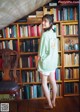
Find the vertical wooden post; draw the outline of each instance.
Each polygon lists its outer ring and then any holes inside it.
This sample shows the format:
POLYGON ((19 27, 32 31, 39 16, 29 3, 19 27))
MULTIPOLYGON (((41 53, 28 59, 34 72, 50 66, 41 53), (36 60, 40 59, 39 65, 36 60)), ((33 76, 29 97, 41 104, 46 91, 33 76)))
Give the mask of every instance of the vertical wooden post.
MULTIPOLYGON (((80 51, 80 0, 79 0, 79 7, 78 7, 78 30, 79 32, 78 32, 78 37, 79 37, 79 51, 80 51)), ((79 67, 80 67, 80 58, 79 58, 79 67)), ((79 52, 79 57, 80 57, 80 52, 79 52)), ((79 69, 80 69, 80 68, 79 69)))
MULTIPOLYGON (((79 0, 79 4, 78 4, 78 38, 79 38, 79 86, 80 86, 80 0, 79 0)), ((79 99, 80 99, 80 90, 79 90, 79 99)), ((80 88, 80 87, 79 87, 80 88)), ((80 100, 79 100, 80 101, 80 100)))

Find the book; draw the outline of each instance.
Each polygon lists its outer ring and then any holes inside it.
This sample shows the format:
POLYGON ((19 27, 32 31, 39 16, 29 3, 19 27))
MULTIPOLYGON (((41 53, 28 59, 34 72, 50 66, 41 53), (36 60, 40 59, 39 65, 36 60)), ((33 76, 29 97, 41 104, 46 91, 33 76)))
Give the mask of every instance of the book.
POLYGON ((56 80, 59 80, 57 81, 61 80, 60 71, 60 69, 56 69, 55 76, 56 80))
POLYGON ((30 85, 26 85, 22 88, 24 88, 24 98, 26 99, 30 99, 31 98, 30 93, 30 85))
POLYGON ((22 82, 27 82, 27 76, 26 71, 22 71, 22 82))
POLYGON ((37 97, 41 97, 42 95, 42 90, 41 85, 37 85, 37 97))
POLYGON ((33 85, 33 98, 37 98, 37 85, 33 85))

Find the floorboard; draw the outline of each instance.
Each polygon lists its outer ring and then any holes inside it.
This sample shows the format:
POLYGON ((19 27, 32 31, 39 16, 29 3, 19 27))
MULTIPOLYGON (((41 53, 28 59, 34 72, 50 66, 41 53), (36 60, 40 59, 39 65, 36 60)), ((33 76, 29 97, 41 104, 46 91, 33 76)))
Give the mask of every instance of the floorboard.
POLYGON ((10 111, 8 112, 80 112, 80 108, 79 110, 80 104, 80 100, 79 102, 80 98, 79 96, 77 97, 69 97, 57 98, 56 101, 56 107, 52 109, 46 108, 48 109, 44 108, 48 106, 48 105, 46 100, 39 100, 41 99, 37 100, 25 100, 11 101, 0 101, 0 103, 6 102, 5 103, 9 102, 9 109, 10 111))

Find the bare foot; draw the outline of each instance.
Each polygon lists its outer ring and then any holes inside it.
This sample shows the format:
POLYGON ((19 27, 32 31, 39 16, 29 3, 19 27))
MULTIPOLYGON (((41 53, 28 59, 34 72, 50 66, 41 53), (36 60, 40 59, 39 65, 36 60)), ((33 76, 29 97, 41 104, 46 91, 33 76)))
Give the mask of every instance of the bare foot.
POLYGON ((52 102, 50 105, 49 103, 49 107, 52 108, 53 108, 52 102))
POLYGON ((50 104, 46 103, 48 104, 43 108, 50 109, 54 108, 53 107, 52 103, 48 103, 50 104))
POLYGON ((54 108, 56 105, 54 100, 52 100, 52 104, 54 108))

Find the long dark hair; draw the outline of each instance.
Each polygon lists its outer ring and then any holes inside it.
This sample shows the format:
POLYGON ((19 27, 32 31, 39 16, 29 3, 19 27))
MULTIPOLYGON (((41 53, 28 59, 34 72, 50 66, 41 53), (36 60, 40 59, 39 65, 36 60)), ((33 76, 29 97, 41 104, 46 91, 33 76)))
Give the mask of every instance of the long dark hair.
POLYGON ((42 22, 44 19, 48 19, 50 24, 50 27, 49 28, 45 28, 44 31, 50 30, 52 27, 54 19, 53 20, 54 15, 52 14, 45 14, 42 18, 42 22))

